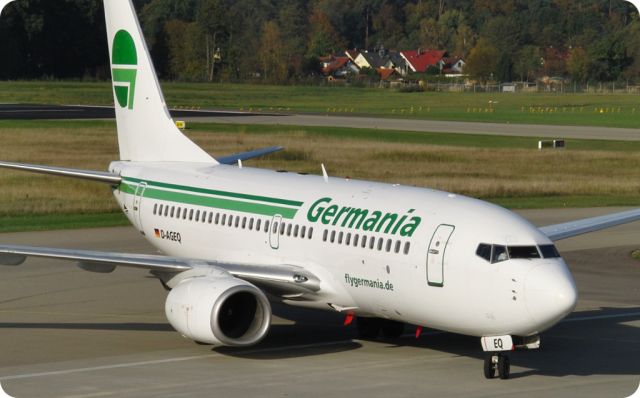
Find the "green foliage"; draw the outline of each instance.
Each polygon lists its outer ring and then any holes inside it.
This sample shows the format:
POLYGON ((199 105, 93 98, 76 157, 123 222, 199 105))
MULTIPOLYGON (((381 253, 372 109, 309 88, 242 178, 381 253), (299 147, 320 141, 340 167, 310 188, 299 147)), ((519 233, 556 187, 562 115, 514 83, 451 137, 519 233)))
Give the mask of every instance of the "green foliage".
MULTIPOLYGON (((488 66, 472 65, 473 74, 480 80, 486 80, 492 75, 499 80, 533 80, 544 75, 570 77, 575 81, 640 81, 640 21, 633 6, 623 1, 597 0, 574 1, 562 0, 432 0, 134 0, 156 67, 162 77, 183 80, 251 80, 264 73, 263 29, 268 24, 278 27, 283 70, 275 74, 278 81, 304 79, 311 69, 304 67, 304 59, 342 52, 347 48, 369 49, 379 45, 393 49, 442 49, 465 60, 473 54, 487 56, 486 50, 492 47, 500 52, 488 66), (177 45, 178 38, 183 40, 183 48, 177 45), (584 48, 584 52, 574 53, 575 48, 584 48)), ((101 0, 64 0, 64 7, 56 2, 41 0, 22 0, 7 5, 0 23, 0 35, 12 40, 0 40, 0 51, 3 55, 0 71, 1 79, 36 78, 109 78, 109 69, 106 50, 105 39, 101 0)))

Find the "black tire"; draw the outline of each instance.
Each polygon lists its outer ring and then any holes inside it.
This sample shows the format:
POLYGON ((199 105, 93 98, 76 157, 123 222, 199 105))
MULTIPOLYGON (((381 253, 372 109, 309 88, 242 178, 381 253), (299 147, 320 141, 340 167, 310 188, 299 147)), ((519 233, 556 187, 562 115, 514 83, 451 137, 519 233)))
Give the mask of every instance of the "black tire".
POLYGON ((378 337, 380 333, 382 325, 382 320, 378 318, 369 318, 357 317, 357 328, 360 338, 367 339, 374 339, 378 337))
POLYGON ((405 324, 401 322, 389 320, 383 321, 381 329, 383 337, 391 339, 395 339, 400 337, 403 333, 405 328, 405 324))
POLYGON ((509 379, 510 375, 510 361, 508 356, 500 356, 498 360, 498 370, 500 379, 504 380, 509 379))
POLYGON ((484 364, 484 375, 486 379, 491 379, 495 378, 496 369, 495 368, 493 364, 492 357, 492 355, 489 355, 485 357, 484 364))

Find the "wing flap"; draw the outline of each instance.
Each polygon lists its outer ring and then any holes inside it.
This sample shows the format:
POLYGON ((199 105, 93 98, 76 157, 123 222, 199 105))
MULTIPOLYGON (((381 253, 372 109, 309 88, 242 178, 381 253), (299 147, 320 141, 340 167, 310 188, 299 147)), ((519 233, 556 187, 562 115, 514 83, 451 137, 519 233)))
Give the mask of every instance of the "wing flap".
POLYGON ((640 209, 633 210, 601 216, 584 219, 558 224, 541 227, 540 230, 553 241, 560 240, 620 225, 640 220, 640 209))

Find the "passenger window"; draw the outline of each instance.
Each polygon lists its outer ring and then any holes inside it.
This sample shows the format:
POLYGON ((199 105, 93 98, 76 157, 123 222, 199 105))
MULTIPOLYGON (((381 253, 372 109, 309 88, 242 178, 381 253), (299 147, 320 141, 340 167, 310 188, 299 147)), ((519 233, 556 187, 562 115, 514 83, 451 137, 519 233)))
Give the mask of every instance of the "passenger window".
POLYGON ((253 230, 254 223, 254 219, 252 218, 250 218, 249 223, 249 230, 253 230))
POLYGON ((337 231, 331 231, 331 235, 330 242, 333 243, 335 242, 336 232, 337 231))
POLYGON ((278 222, 274 222, 273 225, 272 232, 273 234, 277 234, 278 232, 278 224, 279 224, 278 222))
POLYGON ((356 247, 358 246, 359 238, 359 234, 355 234, 354 237, 353 242, 353 246, 356 247))
POLYGON ((390 252, 391 250, 392 244, 392 240, 390 239, 388 239, 386 245, 386 249, 385 247, 386 252, 390 252))
POLYGON ((261 219, 257 219, 256 222, 256 231, 260 231, 261 229, 261 219))
POLYGON ((370 249, 374 249, 375 245, 375 237, 370 237, 369 247, 370 249))
POLYGON ((542 254, 543 258, 559 258, 561 257, 559 253, 554 245, 550 244, 551 245, 541 245, 539 246, 541 254, 542 254))
POLYGON ((189 212, 189 220, 192 221, 193 219, 194 214, 194 210, 192 209, 190 209, 189 212))
POLYGON ((173 218, 175 213, 175 206, 171 206, 170 215, 171 218, 173 218))
POLYGON ((160 204, 159 207, 158 215, 162 216, 163 210, 164 205, 162 204, 160 204))
POLYGON ((323 241, 326 242, 327 240, 328 234, 328 230, 325 229, 323 233, 323 241))
POLYGON ((169 206, 167 206, 169 205, 165 206, 164 212, 164 216, 167 217, 169 212, 169 206))
POLYGON ((286 225, 283 221, 281 224, 280 222, 280 234, 281 236, 284 235, 285 231, 286 225))
POLYGON ((378 238, 378 242, 377 249, 379 251, 381 251, 383 247, 384 239, 382 238, 378 238))
POLYGON ((287 227, 287 236, 291 236, 292 228, 292 224, 288 224, 287 227))
POLYGON ((406 242, 404 246, 404 251, 403 251, 405 255, 408 255, 410 251, 410 242, 406 242))
POLYGON ((188 209, 184 208, 183 208, 183 213, 182 211, 183 215, 182 216, 184 220, 186 220, 188 211, 188 209))
POLYGON ((313 227, 310 227, 308 231, 308 239, 312 239, 313 233, 313 227))
POLYGON ((202 212, 201 222, 203 223, 207 222, 206 221, 207 212, 205 211, 202 212))
POLYGON ((196 213, 195 217, 195 221, 198 222, 200 219, 200 211, 199 209, 196 213))
POLYGON ((397 239, 395 246, 395 252, 396 254, 400 252, 401 244, 402 243, 398 240, 397 239))
POLYGON ((238 228, 240 223, 240 218, 241 217, 237 216, 235 218, 235 228, 238 228))
POLYGON ((233 224, 233 217, 234 219, 233 215, 229 215, 228 220, 228 224, 227 224, 230 228, 233 224))
POLYGON ((157 213, 157 209, 158 205, 159 204, 155 203, 153 209, 153 215, 156 215, 157 213))
POLYGON ((492 255, 491 259, 491 263, 497 263, 505 261, 509 259, 506 247, 505 246, 497 245, 493 245, 492 255))
POLYGON ((298 237, 299 227, 298 225, 295 225, 293 232, 293 236, 297 238, 298 237))
POLYGON ((476 255, 484 259, 489 262, 491 262, 491 245, 487 244, 481 244, 483 243, 479 244, 477 249, 476 251, 476 255))
POLYGON ((363 235, 362 238, 361 246, 362 248, 366 248, 367 236, 365 235, 363 235))
POLYGON ((221 220, 221 225, 223 225, 223 227, 226 223, 226 214, 223 214, 221 220))
POLYGON ((210 212, 208 216, 208 223, 211 224, 212 224, 213 218, 213 212, 210 212))
POLYGON ((306 232, 306 226, 303 225, 301 228, 300 234, 301 238, 305 238, 306 232))
POLYGON ((351 239, 351 233, 348 233, 346 234, 345 245, 350 245, 351 239))
POLYGON ((220 220, 220 213, 216 213, 215 219, 214 222, 217 226, 218 225, 220 220))
POLYGON ((243 217, 242 222, 242 229, 246 229, 247 219, 246 217, 243 217))
POLYGON ((270 221, 268 220, 266 220, 264 224, 264 232, 268 232, 269 231, 270 221))

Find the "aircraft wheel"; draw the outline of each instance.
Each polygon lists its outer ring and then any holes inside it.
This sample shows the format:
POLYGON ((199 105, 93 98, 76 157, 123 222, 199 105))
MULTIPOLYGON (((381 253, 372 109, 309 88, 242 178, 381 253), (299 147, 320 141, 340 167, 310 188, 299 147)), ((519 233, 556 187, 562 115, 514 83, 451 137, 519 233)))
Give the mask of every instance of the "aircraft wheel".
POLYGON ((383 337, 392 339, 399 338, 403 334, 405 327, 404 323, 396 321, 388 320, 384 320, 381 329, 383 337))
POLYGON ((369 318, 357 317, 357 327, 358 333, 361 338, 368 339, 373 339, 377 338, 380 333, 382 325, 382 320, 378 318, 369 318))
POLYGON ((510 361, 508 356, 504 356, 500 355, 498 359, 498 370, 500 378, 501 379, 506 380, 504 379, 509 379, 510 375, 510 361))
POLYGON ((495 378, 496 368, 493 360, 494 356, 492 355, 486 355, 484 361, 484 375, 486 379, 491 379, 495 378))

